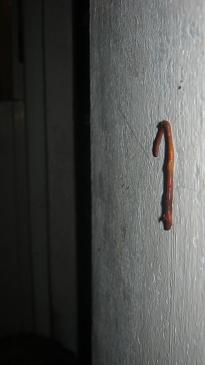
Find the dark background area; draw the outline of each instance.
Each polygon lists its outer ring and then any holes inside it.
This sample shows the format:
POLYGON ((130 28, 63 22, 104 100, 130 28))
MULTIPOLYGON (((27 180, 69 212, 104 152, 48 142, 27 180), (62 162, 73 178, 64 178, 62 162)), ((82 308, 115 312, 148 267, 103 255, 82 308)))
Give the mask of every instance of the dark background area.
POLYGON ((0 56, 1 54, 0 61, 0 100, 7 100, 12 98, 12 19, 11 8, 8 1, 2 0, 0 3, 0 56))
POLYGON ((76 156, 75 165, 76 169, 77 225, 78 257, 79 287, 79 346, 82 359, 85 358, 89 363, 91 360, 91 202, 90 179, 90 91, 89 66, 89 0, 79 1, 74 2, 73 24, 74 26, 74 107, 75 129, 75 150, 76 156))
MULTIPOLYGON (((42 356, 46 356, 45 352, 52 354, 52 345, 44 341, 55 341, 58 347, 55 352, 69 350, 84 364, 91 364, 91 203, 90 180, 90 112, 89 59, 89 0, 68 1, 0 0, 0 169, 1 173, 0 192, 1 209, 0 286, 2 300, 0 306, 0 350, 4 357, 13 352, 12 362, 25 351, 25 356, 34 356, 35 350, 42 356)), ((62 360, 56 359, 57 363, 62 360)))
POLYGON ((77 225, 78 254, 79 286, 79 348, 84 358, 91 359, 91 281, 91 202, 90 179, 90 96, 89 63, 89 0, 82 2, 79 1, 75 2, 73 20, 74 18, 74 105, 76 158, 75 163, 76 169, 77 225))

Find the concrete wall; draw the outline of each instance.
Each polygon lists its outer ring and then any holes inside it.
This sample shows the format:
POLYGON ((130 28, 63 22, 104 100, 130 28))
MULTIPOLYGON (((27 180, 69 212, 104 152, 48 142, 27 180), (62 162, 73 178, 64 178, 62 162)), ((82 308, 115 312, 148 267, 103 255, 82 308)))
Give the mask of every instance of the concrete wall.
POLYGON ((205 222, 205 168, 203 163, 205 132, 204 126, 205 106, 205 47, 205 5, 203 0, 192 0, 111 1, 91 0, 91 80, 92 168, 93 218, 93 361, 94 365, 177 364, 203 364, 205 360, 204 340, 205 332, 204 302, 205 298, 205 222), (173 128, 176 158, 174 184, 174 223, 171 231, 166 232, 158 221, 161 211, 160 203, 163 187, 163 143, 159 159, 154 159, 152 155, 152 145, 158 123, 165 119, 170 120, 173 128))

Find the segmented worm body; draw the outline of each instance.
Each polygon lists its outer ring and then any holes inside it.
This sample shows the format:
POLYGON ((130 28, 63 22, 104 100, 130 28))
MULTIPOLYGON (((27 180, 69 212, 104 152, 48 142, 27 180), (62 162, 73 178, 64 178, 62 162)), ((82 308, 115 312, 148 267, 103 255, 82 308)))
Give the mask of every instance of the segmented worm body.
POLYGON ((169 121, 164 121, 159 123, 158 127, 158 131, 155 139, 153 145, 153 154, 156 158, 159 153, 160 142, 164 133, 165 143, 165 152, 164 175, 164 191, 162 201, 162 214, 161 219, 164 225, 164 230, 169 230, 172 225, 172 212, 173 190, 173 182, 174 160, 174 148, 173 143, 171 126, 169 121))

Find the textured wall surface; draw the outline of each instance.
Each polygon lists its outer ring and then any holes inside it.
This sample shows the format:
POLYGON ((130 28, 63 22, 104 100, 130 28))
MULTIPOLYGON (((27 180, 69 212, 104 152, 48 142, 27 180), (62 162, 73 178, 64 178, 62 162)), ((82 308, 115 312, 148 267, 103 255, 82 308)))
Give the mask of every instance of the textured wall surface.
POLYGON ((93 226, 93 363, 97 365, 176 364, 181 365, 205 364, 205 315, 204 311, 205 293, 205 167, 203 163, 205 154, 205 22, 205 4, 203 0, 149 0, 106 1, 91 0, 91 85, 93 226), (172 123, 176 156, 174 202, 174 225, 170 232, 165 232, 158 221, 161 211, 160 203, 163 185, 162 167, 163 163, 163 143, 159 159, 152 158, 152 145, 158 122, 168 118, 172 123))

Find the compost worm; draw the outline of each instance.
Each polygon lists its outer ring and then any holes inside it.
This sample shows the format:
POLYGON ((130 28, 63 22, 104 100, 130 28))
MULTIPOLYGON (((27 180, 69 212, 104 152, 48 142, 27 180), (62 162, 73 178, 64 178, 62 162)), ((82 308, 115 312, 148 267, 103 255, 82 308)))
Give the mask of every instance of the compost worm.
POLYGON ((173 190, 173 182, 174 160, 174 148, 173 143, 171 126, 169 121, 164 121, 159 123, 158 127, 158 131, 155 139, 153 145, 153 154, 156 158, 159 153, 160 142, 164 133, 165 143, 165 151, 164 174, 164 190, 162 200, 162 214, 161 219, 164 225, 164 230, 169 230, 172 225, 172 212, 173 190))

